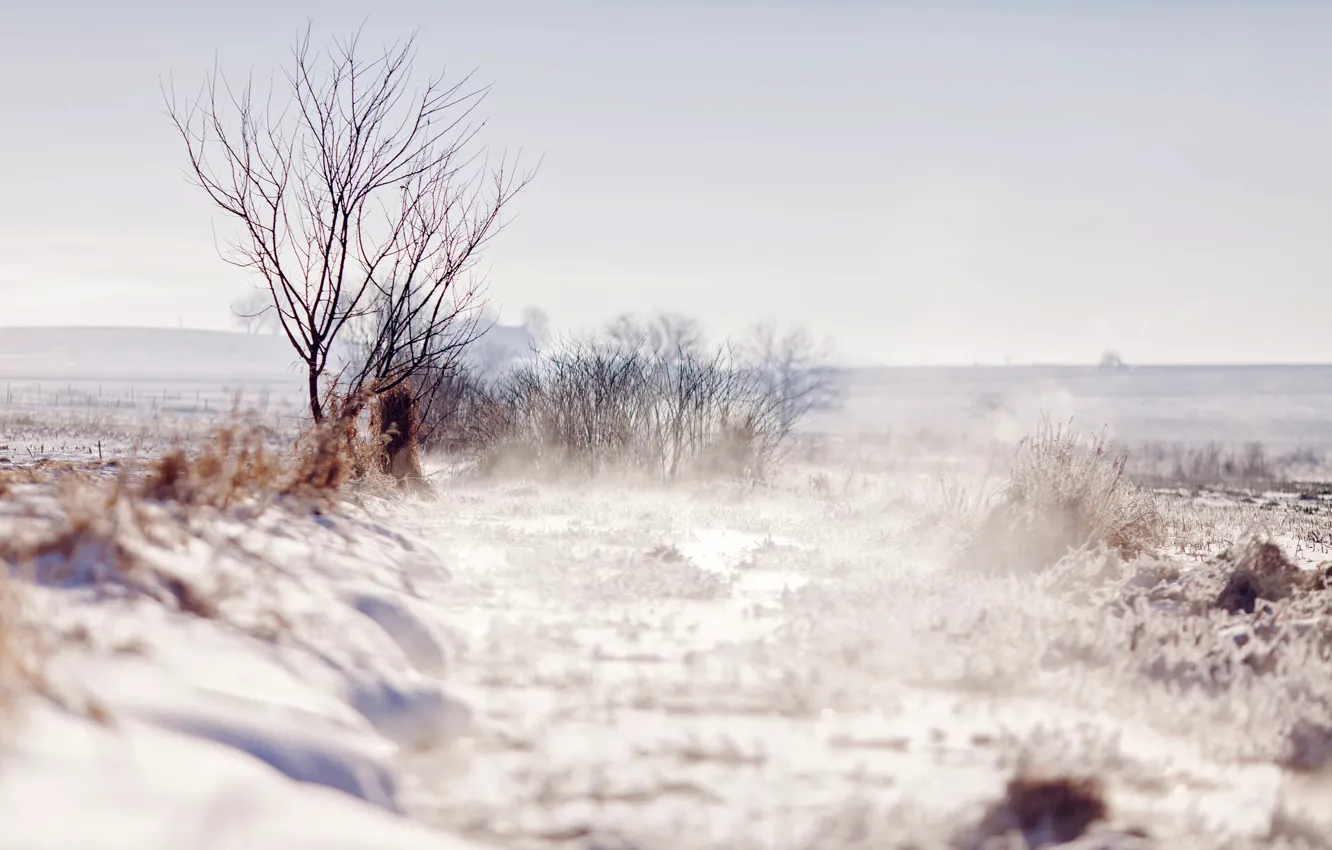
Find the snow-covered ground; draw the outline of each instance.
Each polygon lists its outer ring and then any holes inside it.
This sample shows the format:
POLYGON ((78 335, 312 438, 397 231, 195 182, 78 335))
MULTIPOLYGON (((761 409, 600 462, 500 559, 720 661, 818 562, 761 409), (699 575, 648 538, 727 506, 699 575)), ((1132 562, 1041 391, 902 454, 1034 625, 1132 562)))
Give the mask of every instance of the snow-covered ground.
MULTIPOLYGON (((1207 561, 1248 531, 1267 531, 1303 569, 1316 570, 1332 542, 1328 500, 1279 492, 1160 494, 1172 531, 1160 557, 1128 562, 1093 554, 1045 575, 993 576, 958 558, 966 518, 944 511, 940 479, 979 484, 989 449, 852 439, 799 455, 768 485, 708 481, 667 487, 438 478, 438 499, 363 498, 320 511, 279 503, 182 512, 169 506, 94 503, 57 483, 11 484, 0 506, 0 540, 24 540, 74 515, 102 517, 37 564, 39 582, 20 580, 24 625, 15 637, 38 679, 0 731, 0 846, 7 848, 446 848, 451 847, 798 848, 978 846, 976 828, 1018 770, 1098 777, 1111 810, 1094 846, 1316 846, 1332 828, 1332 775, 1316 753, 1332 748, 1332 666, 1323 653, 1321 596, 1277 610, 1278 638, 1224 612, 1178 613, 1210 590, 1217 569, 1207 561), (1239 651, 1271 641, 1268 667, 1239 651), (1315 755, 1292 761, 1292 740, 1315 755)), ((0 437, 0 469, 35 466, 44 457, 93 468, 100 427, 50 413, 17 438, 12 417, 0 437), (58 452, 40 442, 51 420, 62 426, 58 452)), ((148 455, 194 421, 126 417, 115 431, 148 455)))

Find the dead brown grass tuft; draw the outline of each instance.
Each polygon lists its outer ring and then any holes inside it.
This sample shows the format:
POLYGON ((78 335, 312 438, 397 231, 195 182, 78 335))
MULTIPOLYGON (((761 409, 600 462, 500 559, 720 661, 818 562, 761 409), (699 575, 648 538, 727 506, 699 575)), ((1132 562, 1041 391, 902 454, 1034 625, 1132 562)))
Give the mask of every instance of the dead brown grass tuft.
POLYGON ((354 431, 346 421, 338 419, 313 426, 298 440, 291 472, 277 492, 302 498, 325 498, 341 489, 359 471, 368 470, 368 464, 357 452, 354 431))
POLYGON ((5 470, 7 483, 42 485, 43 493, 20 503, 14 528, 0 538, 0 558, 17 565, 37 583, 115 587, 155 599, 178 611, 205 618, 218 618, 222 587, 207 589, 153 563, 152 548, 179 544, 189 537, 189 522, 197 508, 225 510, 253 500, 262 503, 288 497, 311 503, 334 500, 359 469, 366 480, 375 481, 374 450, 356 437, 354 405, 344 405, 338 415, 304 433, 289 456, 277 453, 266 447, 266 434, 258 427, 237 424, 222 428, 192 451, 181 446, 145 466, 122 464, 115 480, 45 469, 5 470))
POLYGON ((229 426, 216 431, 193 458, 180 446, 152 464, 138 489, 138 495, 157 501, 171 501, 187 506, 206 505, 224 509, 249 495, 280 491, 283 472, 281 464, 264 450, 264 434, 257 429, 229 426))
POLYGON ((15 486, 19 486, 42 483, 50 478, 43 470, 29 467, 8 467, 0 470, 0 497, 9 496, 15 486))
POLYGON ((377 433, 375 412, 372 408, 367 422, 363 422, 363 415, 373 398, 369 392, 352 396, 330 395, 326 400, 328 419, 309 428, 297 441, 291 472, 280 494, 325 501, 349 484, 354 484, 360 490, 388 492, 393 488, 393 481, 384 471, 384 438, 377 433), (361 424, 367 424, 370 436, 362 435, 361 424))
POLYGON ((970 846, 996 846, 1034 848, 1050 847, 1074 841, 1084 835, 1091 826, 1106 819, 1109 811, 1100 782, 1094 778, 1032 778, 1019 776, 1008 783, 1004 797, 990 807, 975 830, 970 846), (1020 839, 1020 843, 1009 842, 994 843, 996 839, 1020 839))
POLYGON ((1258 600, 1275 602, 1288 597, 1297 590, 1312 588, 1318 576, 1307 573, 1289 561, 1277 544, 1261 537, 1247 537, 1219 556, 1218 561, 1232 567, 1224 586, 1214 603, 1217 608, 1233 613, 1254 613, 1258 600))
POLYGON ((193 453, 181 446, 148 465, 142 480, 130 490, 133 497, 191 508, 205 506, 224 510, 248 499, 296 498, 301 500, 325 502, 337 497, 349 483, 356 482, 372 487, 383 484, 381 445, 359 437, 357 426, 359 408, 343 400, 329 419, 306 430, 297 440, 293 450, 284 457, 265 448, 265 435, 259 428, 233 425, 218 430, 193 453))
POLYGON ((144 544, 168 542, 163 536, 167 529, 147 514, 145 504, 139 500, 137 491, 119 481, 113 486, 76 479, 58 481, 55 492, 56 512, 48 516, 36 516, 0 541, 0 557, 16 565, 38 583, 58 585, 68 584, 113 585, 153 598, 180 611, 207 618, 215 618, 219 613, 213 594, 206 593, 179 576, 163 571, 140 555, 144 544))
POLYGON ((984 521, 967 552, 967 559, 1006 569, 1050 567, 1072 550, 1104 546, 1128 558, 1153 549, 1163 540, 1163 521, 1152 493, 1138 488, 1125 475, 1127 455, 1106 441, 1104 435, 1092 437, 1046 422, 1020 443, 1012 462, 1009 481, 997 504, 984 521))

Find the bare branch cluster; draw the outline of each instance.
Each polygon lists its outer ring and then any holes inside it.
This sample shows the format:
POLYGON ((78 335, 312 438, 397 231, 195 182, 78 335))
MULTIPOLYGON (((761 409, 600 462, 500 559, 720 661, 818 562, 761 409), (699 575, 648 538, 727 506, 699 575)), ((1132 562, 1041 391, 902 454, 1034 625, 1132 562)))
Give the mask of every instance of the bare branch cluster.
POLYGON ((472 148, 484 123, 474 117, 489 88, 475 85, 470 75, 451 85, 434 76, 414 90, 409 83, 416 54, 415 35, 366 57, 355 35, 321 52, 313 49, 309 29, 295 44, 288 65, 260 97, 251 81, 237 89, 216 67, 192 101, 165 91, 169 115, 187 149, 193 180, 239 228, 225 255, 234 265, 255 273, 266 283, 278 322, 307 369, 310 412, 316 422, 325 418, 327 393, 352 397, 385 392, 403 383, 425 364, 449 358, 477 336, 480 285, 474 270, 483 250, 502 228, 501 212, 533 176, 518 173, 506 156, 496 163, 472 148), (330 375, 340 335, 358 321, 369 327, 359 356, 330 375))
POLYGON ((600 336, 562 340, 488 386, 464 369, 450 376, 446 400, 435 409, 451 413, 432 425, 433 446, 452 452, 473 450, 489 462, 517 462, 526 467, 597 474, 611 469, 632 470, 666 480, 696 474, 764 477, 793 429, 817 399, 828 398, 825 367, 804 344, 807 336, 797 332, 783 336, 770 327, 765 348, 752 340, 710 347, 698 322, 682 316, 659 315, 644 319, 621 315, 600 336), (769 363, 751 358, 770 350, 786 357, 769 363))
POLYGON ((784 332, 772 321, 764 321, 753 326, 740 344, 740 357, 754 373, 766 396, 773 399, 783 431, 790 431, 811 411, 823 409, 838 402, 838 390, 834 381, 833 352, 830 343, 818 344, 805 328, 795 327, 784 332))

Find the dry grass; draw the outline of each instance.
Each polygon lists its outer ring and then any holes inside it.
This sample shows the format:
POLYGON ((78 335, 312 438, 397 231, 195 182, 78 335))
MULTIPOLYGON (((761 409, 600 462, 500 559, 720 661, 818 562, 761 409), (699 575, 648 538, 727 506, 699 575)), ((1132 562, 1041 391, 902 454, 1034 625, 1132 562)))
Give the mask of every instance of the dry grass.
POLYGON ((984 561, 1002 570, 1049 567, 1072 550, 1107 547, 1127 557, 1152 550, 1164 540, 1163 522, 1152 493, 1135 486, 1124 473, 1128 456, 1101 436, 1090 437, 1047 421, 1032 435, 1021 441, 1010 466, 1009 480, 997 504, 985 519, 967 552, 968 561, 984 561))
POLYGON ((7 467, 0 470, 0 498, 9 496, 15 486, 35 484, 48 480, 49 476, 42 470, 26 466, 24 467, 7 467))
POLYGON ((1293 771, 1324 771, 1332 760, 1332 628, 1327 617, 1332 601, 1323 570, 1300 570, 1271 540, 1258 536, 1243 538, 1228 551, 1206 562, 1194 564, 1141 558, 1129 563, 1080 556, 1066 559, 1057 571, 1062 614, 1070 626, 1047 651, 1047 663, 1088 665, 1118 672, 1142 706, 1150 705, 1154 724, 1187 733, 1195 730, 1204 718, 1229 718, 1228 733, 1206 735, 1205 746, 1216 758, 1270 761, 1293 771))
POLYGON ((916 527, 922 530, 942 529, 949 532, 968 532, 973 530, 983 521, 999 495, 998 490, 991 482, 991 468, 987 470, 979 482, 969 483, 955 473, 940 473, 934 479, 933 488, 922 501, 911 500, 916 527))
POLYGON ((289 455, 277 454, 266 446, 266 436, 259 428, 234 425, 221 428, 192 452, 181 445, 142 468, 124 463, 114 481, 76 474, 57 477, 44 470, 29 470, 15 477, 16 483, 44 485, 31 500, 18 500, 13 525, 0 540, 0 556, 41 584, 79 584, 113 587, 155 599, 175 610, 205 618, 217 618, 220 588, 205 588, 154 565, 149 550, 182 542, 200 511, 224 512, 242 507, 251 512, 283 501, 290 506, 322 506, 339 497, 362 457, 352 457, 350 448, 358 445, 341 419, 309 429, 289 455))
POLYGON ((1139 482, 1156 487, 1225 487, 1264 488, 1283 482, 1324 480, 1329 472, 1326 458, 1320 450, 1309 448, 1297 448, 1278 454, 1272 454, 1262 442, 1252 441, 1236 444, 1224 444, 1213 441, 1199 445, 1188 445, 1148 442, 1136 446, 1129 473, 1139 482))
MULTIPOLYGON (((206 619, 219 619, 235 580, 222 573, 199 575, 177 571, 162 552, 190 544, 210 519, 230 511, 243 518, 279 503, 290 509, 319 508, 344 495, 355 465, 371 453, 340 420, 308 430, 290 453, 274 449, 271 435, 254 426, 235 424, 221 428, 191 448, 180 445, 148 463, 72 464, 63 462, 0 466, 0 497, 5 505, 0 527, 0 746, 13 732, 22 698, 32 694, 101 721, 107 718, 96 700, 74 700, 44 679, 45 653, 64 638, 25 612, 36 586, 93 588, 99 596, 148 598, 175 612, 206 619)), ((378 482, 374 472, 358 484, 378 482)))
POLYGON ((278 495, 287 495, 310 499, 325 499, 336 493, 354 478, 363 478, 371 474, 375 467, 373 456, 362 441, 358 440, 353 421, 348 419, 336 419, 312 427, 298 439, 294 455, 289 462, 287 474, 269 491, 278 495))
POLYGON ((364 438, 358 434, 355 409, 350 409, 308 429, 298 438, 291 453, 277 454, 266 447, 267 435, 256 427, 232 425, 219 429, 193 453, 181 446, 148 465, 141 482, 130 490, 135 497, 192 508, 205 506, 224 510, 246 500, 272 500, 288 497, 303 501, 325 502, 337 498, 350 483, 366 489, 383 489, 386 482, 383 441, 364 438))
POLYGON ((147 546, 170 543, 167 535, 180 528, 166 524, 149 512, 149 505, 121 480, 111 485, 72 479, 55 484, 53 512, 31 516, 27 522, 19 523, 0 544, 0 557, 14 564, 37 583, 53 585, 85 584, 99 586, 118 586, 130 592, 147 596, 183 612, 210 619, 218 615, 213 593, 206 592, 178 576, 159 569, 141 554, 147 546))
POLYGON ((21 616, 19 590, 9 574, 9 565, 0 562, 0 743, 12 727, 18 700, 27 682, 28 663, 26 659, 27 648, 21 616))
POLYGON ((192 457, 183 447, 179 447, 151 464, 136 494, 155 501, 169 501, 188 506, 204 505, 224 509, 241 499, 256 493, 275 492, 283 488, 280 479, 283 472, 281 464, 266 452, 263 434, 256 429, 245 429, 232 426, 218 430, 192 457))
POLYGON ((1194 449, 1176 449, 1171 462, 1170 478, 1176 482, 1212 484, 1225 481, 1270 482, 1279 477, 1276 467, 1268 457, 1264 445, 1252 440, 1237 450, 1228 448, 1213 442, 1194 449))
POLYGON ((5 498, 11 495, 16 487, 20 488, 28 485, 41 484, 72 477, 87 480, 94 480, 101 473, 114 472, 120 467, 117 461, 78 463, 43 458, 29 465, 8 465, 0 466, 0 498, 5 498))
MULTIPOLYGON (((3 751, 16 733, 24 698, 36 695, 64 703, 53 691, 45 675, 47 656, 29 605, 26 589, 17 578, 12 565, 0 558, 0 761, 3 761, 3 751)), ((82 708, 93 716, 91 701, 82 708)))

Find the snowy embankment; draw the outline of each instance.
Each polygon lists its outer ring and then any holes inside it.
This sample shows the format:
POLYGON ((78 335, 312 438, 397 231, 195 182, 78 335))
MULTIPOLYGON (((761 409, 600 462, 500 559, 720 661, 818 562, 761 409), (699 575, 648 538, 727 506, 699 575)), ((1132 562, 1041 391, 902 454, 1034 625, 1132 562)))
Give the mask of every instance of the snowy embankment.
MULTIPOLYGON (((0 816, 6 848, 346 847, 413 848, 459 846, 403 817, 396 761, 406 752, 440 751, 469 730, 470 711, 442 687, 449 636, 423 599, 449 577, 435 551, 370 519, 370 512, 348 506, 320 514, 271 506, 252 517, 243 511, 181 514, 164 505, 113 507, 108 525, 77 528, 35 562, 40 584, 21 583, 23 611, 37 655, 28 664, 44 697, 21 702, 0 765, 0 816)), ((7 495, 0 533, 11 541, 50 536, 73 506, 45 485, 19 485, 7 495)))

